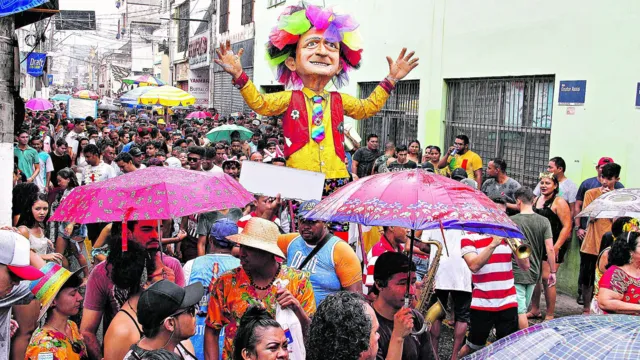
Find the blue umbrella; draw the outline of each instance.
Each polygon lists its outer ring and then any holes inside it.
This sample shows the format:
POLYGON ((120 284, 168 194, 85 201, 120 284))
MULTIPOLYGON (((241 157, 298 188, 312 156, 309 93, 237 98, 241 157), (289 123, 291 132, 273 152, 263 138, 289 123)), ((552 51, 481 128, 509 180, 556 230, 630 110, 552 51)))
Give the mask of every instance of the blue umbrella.
POLYGON ((71 99, 71 95, 65 94, 57 94, 51 98, 52 101, 59 102, 66 102, 70 97, 71 99))
POLYGON ((147 92, 153 89, 153 87, 138 87, 134 89, 129 91, 124 94, 119 98, 121 102, 121 103, 129 105, 137 105, 138 103, 138 98, 147 92))
POLYGON ((482 359, 502 360, 569 359, 635 359, 640 358, 640 317, 628 315, 597 315, 589 316, 580 315, 560 318, 534 325, 503 338, 465 358, 465 360, 482 359))

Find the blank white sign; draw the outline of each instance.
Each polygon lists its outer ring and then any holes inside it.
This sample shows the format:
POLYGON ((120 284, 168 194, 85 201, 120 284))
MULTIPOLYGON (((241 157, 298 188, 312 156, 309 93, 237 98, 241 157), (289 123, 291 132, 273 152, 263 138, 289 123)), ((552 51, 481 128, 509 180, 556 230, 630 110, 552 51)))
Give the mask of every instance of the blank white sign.
POLYGON ((92 100, 75 98, 70 98, 68 101, 68 108, 67 117, 71 119, 84 119, 88 116, 92 116, 94 119, 97 118, 97 110, 98 105, 96 100, 92 100))
POLYGON ((325 174, 286 167, 245 160, 242 164, 240 179, 240 183, 251 193, 268 196, 275 196, 279 193, 283 199, 289 199, 302 201, 311 200, 321 200, 324 186, 325 174))

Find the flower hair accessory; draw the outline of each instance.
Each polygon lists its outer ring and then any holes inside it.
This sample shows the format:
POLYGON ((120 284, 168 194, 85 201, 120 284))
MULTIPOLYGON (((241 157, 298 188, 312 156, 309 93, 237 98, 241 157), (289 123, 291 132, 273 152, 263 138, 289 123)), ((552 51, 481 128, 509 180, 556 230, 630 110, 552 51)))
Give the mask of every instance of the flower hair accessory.
POLYGON ((539 178, 540 180, 544 178, 553 179, 555 175, 551 172, 542 172, 539 174, 539 178))
POLYGON ((271 66, 277 69, 277 78, 280 83, 288 87, 297 88, 302 88, 302 80, 297 74, 286 67, 285 60, 291 56, 295 56, 296 47, 301 35, 313 28, 324 32, 324 36, 327 41, 340 43, 340 70, 333 80, 335 87, 341 87, 348 82, 348 71, 359 68, 361 61, 361 39, 357 30, 359 24, 349 15, 337 14, 331 9, 326 9, 312 5, 308 5, 303 2, 298 5, 287 7, 284 12, 280 15, 278 25, 271 31, 267 45, 267 58, 271 66))
POLYGON ((638 231, 638 230, 640 227, 640 223, 638 219, 634 218, 624 224, 622 228, 623 230, 623 232, 627 232, 638 231))

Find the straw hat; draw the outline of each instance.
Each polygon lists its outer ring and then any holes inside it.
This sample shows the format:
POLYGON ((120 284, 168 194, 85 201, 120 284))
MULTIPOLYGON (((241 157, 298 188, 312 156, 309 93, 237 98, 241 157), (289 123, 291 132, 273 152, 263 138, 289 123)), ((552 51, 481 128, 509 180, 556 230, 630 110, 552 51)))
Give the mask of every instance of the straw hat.
POLYGON ((280 234, 278 227, 272 222, 262 218, 252 217, 243 229, 242 233, 234 235, 227 236, 228 239, 241 245, 262 250, 273 254, 284 259, 285 256, 281 249, 277 246, 277 241, 280 234))
POLYGON ((81 268, 72 273, 56 263, 50 262, 46 263, 40 270, 46 275, 38 280, 32 281, 30 285, 30 290, 41 303, 41 308, 38 319, 41 319, 48 309, 62 287, 70 277, 82 270, 81 268))

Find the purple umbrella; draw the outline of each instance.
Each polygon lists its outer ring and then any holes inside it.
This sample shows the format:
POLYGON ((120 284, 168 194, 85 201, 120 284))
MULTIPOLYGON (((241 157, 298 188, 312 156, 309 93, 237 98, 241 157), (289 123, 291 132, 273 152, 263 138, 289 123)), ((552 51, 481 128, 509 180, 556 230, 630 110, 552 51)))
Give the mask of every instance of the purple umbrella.
POLYGON ((49 110, 54 108, 54 107, 48 100, 40 98, 32 98, 34 99, 30 99, 25 105, 25 109, 26 108, 33 111, 44 111, 49 110))

